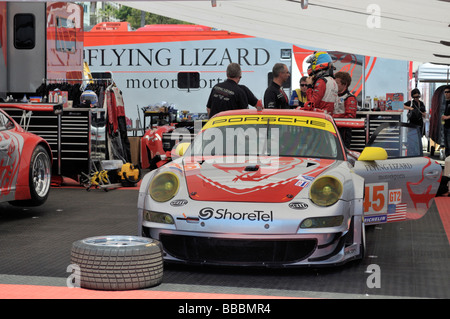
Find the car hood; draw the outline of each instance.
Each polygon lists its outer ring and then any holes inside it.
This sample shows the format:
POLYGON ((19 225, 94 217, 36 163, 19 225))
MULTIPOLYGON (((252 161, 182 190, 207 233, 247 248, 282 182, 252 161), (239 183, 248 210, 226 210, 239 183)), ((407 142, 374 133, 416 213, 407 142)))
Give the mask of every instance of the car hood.
POLYGON ((307 187, 317 176, 336 164, 337 160, 288 157, 258 157, 258 161, 236 161, 237 157, 225 157, 220 159, 214 158, 205 158, 198 161, 189 161, 183 159, 182 163, 189 195, 193 200, 206 201, 267 202, 287 202, 291 200, 303 189, 307 187))

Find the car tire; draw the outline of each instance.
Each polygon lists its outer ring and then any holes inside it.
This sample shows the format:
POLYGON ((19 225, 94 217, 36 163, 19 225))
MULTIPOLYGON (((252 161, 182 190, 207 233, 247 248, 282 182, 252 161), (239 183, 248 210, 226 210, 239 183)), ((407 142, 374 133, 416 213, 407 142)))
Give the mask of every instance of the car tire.
POLYGON ((130 290, 146 288, 158 285, 162 282, 163 274, 163 263, 161 246, 159 241, 148 238, 133 236, 99 236, 84 239, 77 241, 72 244, 71 257, 71 264, 79 267, 80 274, 80 279, 79 283, 81 288, 100 290, 130 290))
POLYGON ((37 145, 32 154, 29 169, 29 183, 30 199, 26 200, 20 200, 9 202, 15 206, 39 206, 45 203, 49 195, 51 184, 52 173, 51 170, 51 162, 50 157, 46 149, 42 145, 37 145))
POLYGON ((29 178, 30 188, 31 202, 37 205, 41 205, 46 201, 49 194, 51 183, 51 178, 52 174, 51 169, 51 162, 50 157, 45 148, 39 145, 35 149, 31 158, 30 169, 30 180, 29 178))

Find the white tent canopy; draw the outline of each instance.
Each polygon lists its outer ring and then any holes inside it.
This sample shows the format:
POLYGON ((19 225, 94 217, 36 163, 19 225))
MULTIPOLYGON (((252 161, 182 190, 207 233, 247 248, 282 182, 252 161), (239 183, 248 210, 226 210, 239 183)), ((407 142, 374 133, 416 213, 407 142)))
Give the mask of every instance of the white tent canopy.
POLYGON ((333 0, 310 0, 306 9, 302 9, 308 0, 204 0, 190 1, 156 0, 152 1, 125 1, 119 3, 139 9, 189 22, 254 36, 283 41, 299 45, 377 57, 443 64, 450 64, 450 0, 347 0, 343 1, 333 0))
POLYGON ((438 65, 433 64, 429 63, 425 63, 418 67, 418 80, 422 82, 441 82, 450 83, 450 66, 438 65))

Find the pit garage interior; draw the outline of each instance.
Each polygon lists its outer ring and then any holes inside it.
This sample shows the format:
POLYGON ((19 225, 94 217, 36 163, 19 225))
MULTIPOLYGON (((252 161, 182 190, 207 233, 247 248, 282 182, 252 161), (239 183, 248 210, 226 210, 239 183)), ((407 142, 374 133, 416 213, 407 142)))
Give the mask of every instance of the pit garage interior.
MULTIPOLYGON (((136 208, 138 188, 123 188, 105 192, 94 190, 88 193, 82 186, 67 184, 54 188, 45 206, 33 208, 13 207, 6 203, 0 203, 0 298, 24 299, 93 298, 205 299, 214 298, 234 299, 263 298, 450 298, 450 197, 437 197, 427 213, 421 220, 371 226, 367 230, 367 253, 365 260, 333 268, 269 269, 264 268, 198 267, 179 265, 165 265, 164 282, 158 286, 137 291, 112 292, 67 288, 67 282, 71 243, 82 238, 107 234, 136 235, 136 208), (370 285, 374 264, 381 270, 379 286, 370 285)), ((450 65, 449 47, 450 41, 449 1, 434 0, 431 5, 417 0, 377 1, 378 8, 370 8, 372 1, 353 0, 344 2, 326 1, 251 0, 207 0, 203 1, 152 1, 122 2, 129 6, 190 22, 211 25, 228 30, 295 43, 389 58, 428 62, 450 65)))

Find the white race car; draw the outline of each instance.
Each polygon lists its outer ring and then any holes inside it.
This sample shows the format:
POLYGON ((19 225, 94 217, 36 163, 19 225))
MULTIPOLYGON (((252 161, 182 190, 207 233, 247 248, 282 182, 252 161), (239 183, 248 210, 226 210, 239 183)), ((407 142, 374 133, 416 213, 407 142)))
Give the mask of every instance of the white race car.
POLYGON ((224 111, 210 119, 183 154, 186 145, 179 144, 177 152, 182 156, 147 174, 142 181, 138 201, 139 235, 158 240, 162 243, 165 261, 206 264, 282 267, 312 265, 338 265, 354 259, 363 258, 365 246, 365 225, 391 222, 419 218, 426 213, 437 191, 442 172, 441 166, 431 158, 424 157, 417 127, 399 123, 380 126, 365 149, 359 155, 344 149, 335 121, 327 114, 294 110, 245 110, 224 111))

